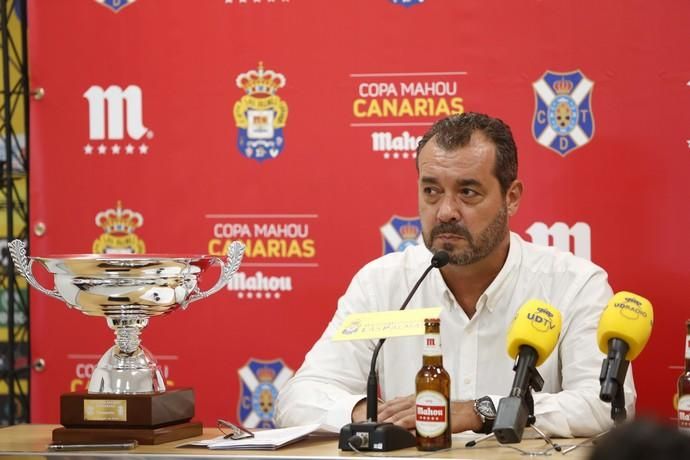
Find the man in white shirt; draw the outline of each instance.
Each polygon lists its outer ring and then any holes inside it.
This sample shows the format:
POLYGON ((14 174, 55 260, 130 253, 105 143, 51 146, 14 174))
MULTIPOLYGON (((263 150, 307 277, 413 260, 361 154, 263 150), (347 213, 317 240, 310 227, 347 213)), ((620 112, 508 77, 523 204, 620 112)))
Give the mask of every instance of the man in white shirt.
MULTIPOLYGON (((538 369, 545 381, 542 392, 534 394, 536 425, 554 436, 591 436, 611 427, 610 406, 599 400, 599 373, 604 355, 597 349, 596 332, 600 314, 612 295, 605 272, 594 264, 564 252, 528 243, 509 231, 508 220, 517 212, 524 186, 517 176, 517 150, 509 127, 500 120, 482 114, 466 113, 439 120, 422 139, 417 150, 419 209, 425 246, 410 247, 402 252, 385 255, 361 268, 339 301, 337 311, 321 338, 307 355, 301 368, 279 393, 275 419, 280 426, 322 422, 335 427, 366 419, 366 380, 375 341, 332 342, 331 337, 350 313, 398 309, 418 278, 429 265, 433 252, 447 251, 451 262, 439 270, 432 270, 406 309, 441 306, 441 339, 444 365, 451 377, 451 420, 453 433, 468 430, 490 432, 492 424, 491 406, 509 393, 514 375, 504 344, 509 325, 518 309, 529 299, 542 299, 562 312, 563 326, 557 348, 538 369)), ((390 338, 380 352, 378 364, 381 399, 378 419, 412 429, 415 424, 414 376, 421 366, 422 346, 421 337, 390 338)), ((635 392, 630 372, 624 386, 628 414, 634 414, 635 392)))

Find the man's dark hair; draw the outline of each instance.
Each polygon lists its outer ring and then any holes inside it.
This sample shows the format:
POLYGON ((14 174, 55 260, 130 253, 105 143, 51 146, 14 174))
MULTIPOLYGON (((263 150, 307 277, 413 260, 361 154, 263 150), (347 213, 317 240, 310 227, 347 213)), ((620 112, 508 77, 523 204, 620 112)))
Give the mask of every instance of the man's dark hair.
POLYGON ((470 143, 471 135, 476 131, 480 131, 495 145, 496 154, 494 168, 494 173, 500 184, 504 196, 509 187, 517 177, 518 164, 517 149, 510 127, 501 120, 479 113, 468 112, 447 117, 436 122, 422 138, 418 144, 417 151, 417 170, 419 155, 424 146, 433 138, 437 145, 444 150, 449 151, 465 146, 470 143))
POLYGON ((590 460, 651 460, 684 459, 690 458, 690 437, 683 433, 679 432, 677 427, 667 425, 651 419, 639 418, 633 421, 616 426, 599 441, 591 453, 590 460))

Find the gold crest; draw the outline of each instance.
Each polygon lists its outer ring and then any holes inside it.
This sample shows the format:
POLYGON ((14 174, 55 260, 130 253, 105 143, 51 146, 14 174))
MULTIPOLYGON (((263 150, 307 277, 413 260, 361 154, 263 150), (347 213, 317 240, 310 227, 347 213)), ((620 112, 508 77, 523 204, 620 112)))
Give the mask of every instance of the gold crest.
POLYGON ((92 249, 93 253, 106 254, 142 254, 146 252, 145 243, 133 232, 143 225, 143 215, 130 209, 123 209, 119 200, 115 209, 110 208, 97 214, 95 220, 96 225, 102 228, 104 232, 98 239, 94 241, 92 249))

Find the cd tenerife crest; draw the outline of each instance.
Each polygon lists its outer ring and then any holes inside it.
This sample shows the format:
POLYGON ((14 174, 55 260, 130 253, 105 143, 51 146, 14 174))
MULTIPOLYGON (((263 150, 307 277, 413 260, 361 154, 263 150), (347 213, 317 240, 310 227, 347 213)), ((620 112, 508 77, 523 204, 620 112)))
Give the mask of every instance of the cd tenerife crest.
POLYGON ((252 70, 238 75, 236 79, 236 85, 246 93, 234 106, 234 115, 235 123, 238 129, 238 147, 241 154, 247 157, 261 162, 268 159, 274 159, 282 152, 285 140, 283 130, 285 126, 288 112, 288 106, 276 93, 281 88, 285 86, 286 82, 285 76, 272 70, 265 70, 261 61, 257 70, 252 70))
POLYGON ((534 138, 540 144, 563 156, 588 143, 594 135, 594 123, 591 98, 594 83, 590 80, 580 71, 576 70, 568 73, 561 73, 548 71, 538 80, 533 83, 535 95, 535 110, 532 128, 534 138))
POLYGON ((424 3, 424 0, 388 0, 393 4, 402 6, 408 8, 412 6, 413 6, 424 3))
POLYGON ((114 12, 118 12, 125 7, 130 5, 137 0, 96 0, 96 2, 110 9, 114 12))
POLYGON ((241 391, 238 412, 242 425, 251 428, 275 428, 274 416, 275 400, 279 391, 287 381, 295 372, 285 365, 282 359, 276 359, 272 361, 267 361, 256 359, 250 359, 248 363, 238 371, 241 382, 241 391))
POLYGON ((403 251, 409 246, 417 245, 423 243, 421 224, 421 220, 417 217, 408 218, 393 215, 391 219, 380 228, 380 232, 383 240, 383 253, 386 254, 393 252, 403 251))

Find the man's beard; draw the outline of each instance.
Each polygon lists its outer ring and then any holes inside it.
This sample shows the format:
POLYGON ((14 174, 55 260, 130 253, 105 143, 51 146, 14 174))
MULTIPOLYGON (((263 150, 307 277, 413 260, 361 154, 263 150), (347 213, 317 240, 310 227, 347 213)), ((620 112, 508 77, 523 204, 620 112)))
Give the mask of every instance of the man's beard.
POLYGON ((467 228, 457 223, 442 223, 432 228, 429 238, 424 238, 425 244, 430 250, 434 254, 440 251, 447 251, 450 257, 449 263, 456 265, 468 265, 476 262, 486 257, 499 245, 506 235, 508 231, 507 220, 507 208, 504 204, 499 210, 496 216, 478 236, 476 240, 472 235, 467 228), (444 243, 442 248, 437 248, 432 246, 434 238, 442 234, 452 234, 457 235, 465 239, 467 243, 467 247, 463 250, 456 251, 452 242, 444 243))

